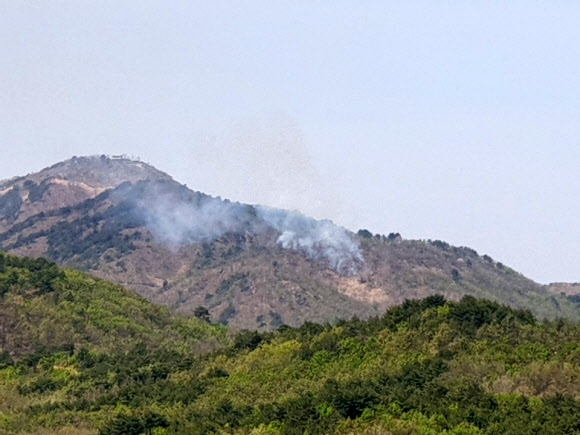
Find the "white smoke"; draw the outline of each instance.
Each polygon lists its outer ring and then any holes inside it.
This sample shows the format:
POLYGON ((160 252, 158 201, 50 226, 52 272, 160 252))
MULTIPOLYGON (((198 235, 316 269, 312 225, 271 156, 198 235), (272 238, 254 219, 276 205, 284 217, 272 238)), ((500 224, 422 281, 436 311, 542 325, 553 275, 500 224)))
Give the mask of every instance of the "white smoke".
POLYGON ((212 241, 228 233, 242 233, 250 229, 255 211, 253 207, 216 198, 192 191, 175 183, 154 183, 146 185, 145 189, 131 194, 136 204, 139 214, 144 218, 145 223, 161 241, 173 247, 188 243, 198 243, 212 241))
POLYGON ((299 210, 318 219, 325 218, 341 218, 345 216, 345 206, 349 198, 342 198, 339 192, 334 189, 319 172, 319 168, 312 156, 307 139, 298 125, 288 114, 277 112, 270 112, 239 121, 235 123, 202 128, 201 125, 191 136, 192 151, 183 157, 188 171, 180 177, 201 191, 219 194, 245 203, 260 204, 280 209, 299 210))
POLYGON ((280 233, 277 241, 283 248, 302 251, 310 258, 323 262, 340 273, 350 275, 355 274, 360 268, 364 261, 358 245, 345 229, 336 225, 329 220, 316 220, 305 216, 300 213, 263 207, 257 207, 258 215, 266 222, 280 233))
POLYGON ((341 274, 350 275, 355 274, 363 264, 363 259, 358 245, 349 232, 327 220, 317 220, 307 217, 300 213, 260 206, 251 206, 211 197, 182 188, 179 192, 175 192, 175 185, 155 184, 149 186, 143 191, 139 191, 134 199, 140 215, 144 216, 145 223, 160 240, 173 248, 183 244, 210 242, 230 233, 260 233, 273 229, 279 233, 277 243, 283 248, 302 252, 308 257, 327 265, 341 274))
POLYGON ((177 203, 166 198, 162 198, 148 209, 146 215, 148 225, 161 240, 174 246, 189 242, 203 242, 215 240, 227 233, 245 231, 242 221, 238 219, 241 213, 238 206, 228 203, 223 203, 219 201, 205 201, 198 206, 187 203, 177 203))

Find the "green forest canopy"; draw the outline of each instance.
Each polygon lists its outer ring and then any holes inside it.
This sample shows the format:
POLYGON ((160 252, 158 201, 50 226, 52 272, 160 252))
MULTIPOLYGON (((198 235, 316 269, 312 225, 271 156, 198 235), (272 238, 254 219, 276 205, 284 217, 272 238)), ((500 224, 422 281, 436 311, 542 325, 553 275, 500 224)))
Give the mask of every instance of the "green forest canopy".
POLYGON ((567 321, 539 322, 530 313, 471 297, 453 303, 438 295, 393 307, 378 319, 343 321, 333 326, 308 323, 299 328, 282 327, 274 333, 241 332, 232 338, 225 328, 201 320, 177 317, 120 287, 73 271, 63 270, 44 260, 21 259, 0 254, 0 302, 2 345, 0 360, 0 432, 12 433, 113 434, 167 434, 228 433, 251 434, 353 433, 410 434, 580 434, 580 325, 567 321))

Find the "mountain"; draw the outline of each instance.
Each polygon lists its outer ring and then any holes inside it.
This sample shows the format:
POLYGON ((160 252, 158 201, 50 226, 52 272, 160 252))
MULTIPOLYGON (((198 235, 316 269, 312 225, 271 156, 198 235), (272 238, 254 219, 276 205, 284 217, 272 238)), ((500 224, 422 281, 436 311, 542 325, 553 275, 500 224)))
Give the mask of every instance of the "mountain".
MULTIPOLYGON (((78 347, 57 352, 44 352, 41 358, 0 361, 0 433, 89 435, 176 434, 356 434, 541 435, 576 434, 580 429, 580 391, 579 324, 565 321, 539 322, 527 311, 516 310, 491 302, 468 297, 454 303, 436 295, 422 300, 409 301, 367 321, 355 319, 334 326, 306 323, 297 329, 286 327, 270 333, 243 332, 214 352, 200 357, 177 338, 187 339, 187 328, 177 330, 168 316, 167 332, 148 325, 136 331, 143 342, 120 340, 118 348, 78 347), (176 338, 163 343, 163 335, 176 338)), ((74 273, 79 285, 73 293, 67 286, 68 275, 57 277, 59 271, 48 265, 49 273, 37 273, 34 262, 23 268, 10 258, 9 274, 15 272, 39 281, 32 286, 37 295, 27 294, 29 302, 56 291, 64 298, 80 291, 85 299, 95 292, 95 285, 117 288, 74 273), (41 285, 54 281, 54 289, 49 291, 41 285)), ((100 294, 85 306, 90 318, 87 325, 100 320, 94 304, 107 311, 100 294)), ((117 321, 115 316, 105 322, 116 330, 124 323, 142 324, 143 320, 127 316, 117 321)), ((12 297, 25 288, 11 287, 7 295, 12 297)), ((42 324, 31 327, 37 335, 45 333, 42 324)), ((66 323, 70 315, 65 313, 59 318, 66 323)))
POLYGON ((16 222, 21 222, 40 213, 75 205, 94 197, 125 182, 134 183, 143 180, 172 180, 169 176, 142 162, 137 162, 124 158, 111 159, 105 156, 99 157, 75 157, 69 160, 56 164, 37 173, 0 182, 0 231, 5 231, 16 222))
POLYGON ((530 310, 539 317, 580 319, 580 307, 574 297, 550 290, 486 256, 466 247, 454 247, 440 241, 403 240, 398 234, 374 235, 365 230, 352 233, 327 221, 317 221, 299 213, 231 202, 193 191, 145 163, 122 158, 99 156, 74 158, 33 174, 0 182, 0 248, 14 254, 48 258, 61 265, 75 268, 129 287, 151 301, 168 306, 175 313, 192 314, 199 306, 208 307, 212 319, 239 329, 272 330, 284 324, 298 326, 306 321, 331 322, 356 316, 364 318, 381 314, 388 307, 413 298, 420 298, 439 293, 452 300, 471 295, 530 310))

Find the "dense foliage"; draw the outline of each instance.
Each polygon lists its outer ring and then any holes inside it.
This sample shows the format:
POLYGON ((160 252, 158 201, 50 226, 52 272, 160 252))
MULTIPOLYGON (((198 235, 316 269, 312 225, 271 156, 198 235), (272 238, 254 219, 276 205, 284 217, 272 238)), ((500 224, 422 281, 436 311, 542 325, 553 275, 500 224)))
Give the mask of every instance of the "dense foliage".
POLYGON ((388 311, 381 317, 363 321, 355 319, 330 326, 308 323, 299 328, 284 327, 273 333, 242 332, 229 341, 223 331, 202 319, 180 319, 116 286, 59 268, 42 260, 22 260, 0 255, 0 282, 3 312, 10 311, 19 333, 6 333, 12 324, 3 320, 3 351, 0 361, 0 433, 119 434, 180 434, 213 433, 268 434, 334 433, 405 434, 580 434, 580 325, 565 321, 539 322, 529 313, 471 297, 452 303, 439 296, 407 302, 388 311), (15 337, 29 337, 18 342, 15 337))
POLYGON ((66 351, 72 355, 81 346, 87 346, 94 351, 105 352, 114 350, 126 351, 141 343, 163 349, 177 349, 192 350, 207 342, 223 340, 226 335, 226 328, 214 326, 194 318, 184 318, 171 315, 168 309, 153 304, 120 286, 70 270, 63 270, 47 260, 14 257, 0 252, 0 351, 5 357, 19 360, 23 357, 35 360, 58 351, 66 351))

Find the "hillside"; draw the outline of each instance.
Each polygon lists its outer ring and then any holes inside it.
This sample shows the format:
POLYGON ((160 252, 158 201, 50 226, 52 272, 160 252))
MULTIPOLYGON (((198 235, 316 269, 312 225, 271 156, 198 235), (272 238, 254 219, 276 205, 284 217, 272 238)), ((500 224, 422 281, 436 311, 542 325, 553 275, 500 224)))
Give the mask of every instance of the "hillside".
POLYGON ((167 308, 154 305, 136 294, 117 285, 70 270, 64 270, 46 260, 14 257, 0 252, 0 359, 4 362, 25 360, 30 363, 36 363, 45 356, 61 351, 71 355, 83 348, 98 352, 127 351, 139 345, 144 345, 161 350, 167 348, 173 350, 180 348, 191 352, 217 348, 226 337, 226 330, 195 318, 182 318, 171 315, 167 308))
POLYGON ((550 292, 557 294, 561 294, 571 296, 576 296, 580 295, 580 283, 550 283, 549 288, 550 292))
POLYGON ((160 352, 142 345, 127 351, 114 349, 104 352, 82 348, 45 355, 42 360, 0 364, 0 429, 1 433, 126 435, 146 433, 165 434, 397 434, 511 435, 574 434, 580 432, 580 324, 561 321, 540 323, 527 311, 518 311, 490 302, 467 297, 458 302, 447 302, 439 295, 418 301, 409 301, 367 321, 344 321, 333 327, 308 323, 297 329, 285 327, 273 333, 246 332, 238 335, 231 344, 209 355, 184 358, 179 341, 160 352))
POLYGON ((169 176, 141 162, 103 157, 75 158, 34 174, 0 183, 0 248, 15 254, 35 257, 44 256, 62 265, 79 269, 134 289, 141 295, 178 313, 190 314, 200 306, 207 307, 213 319, 237 329, 272 330, 284 324, 296 327, 306 321, 324 322, 350 318, 354 315, 363 318, 383 313, 386 308, 412 298, 419 298, 438 293, 451 300, 471 295, 530 310, 539 317, 580 319, 580 306, 574 296, 553 292, 485 255, 481 256, 472 249, 452 246, 440 241, 403 240, 398 234, 373 235, 364 229, 355 234, 326 221, 316 221, 298 213, 236 203, 195 192, 176 182, 169 176))
POLYGON ((8 180, 0 181, 0 231, 4 231, 32 216, 73 205, 94 197, 125 182, 134 183, 141 180, 171 180, 169 176, 142 162, 138 162, 123 158, 112 159, 104 156, 96 157, 75 157, 69 160, 58 163, 37 173, 8 180))

